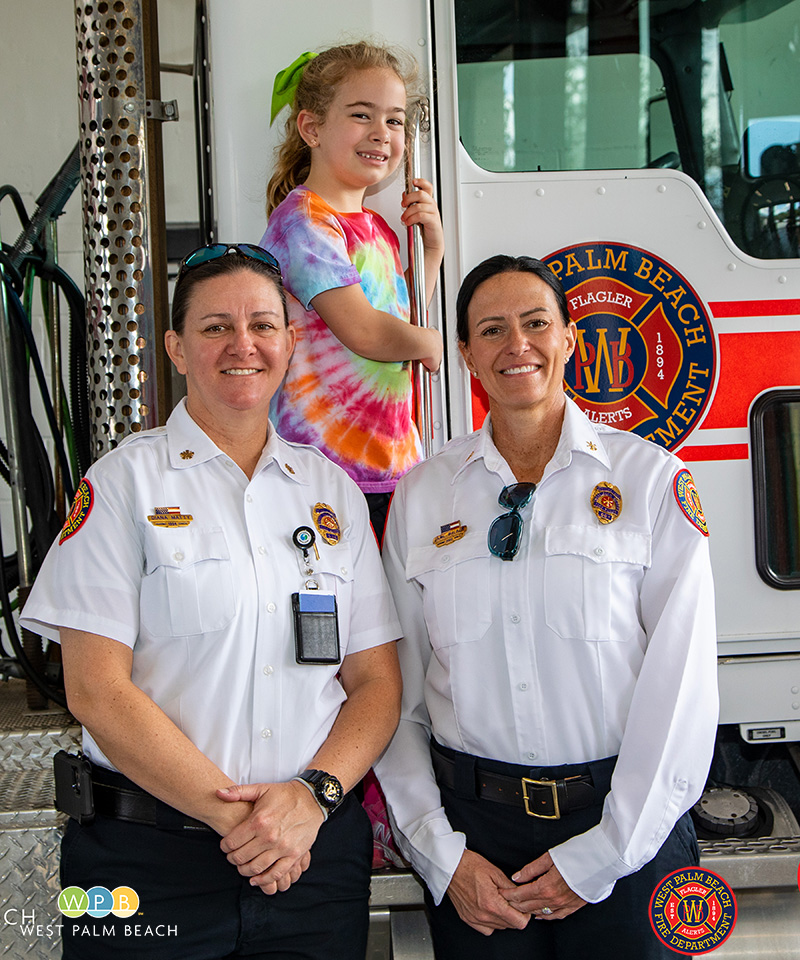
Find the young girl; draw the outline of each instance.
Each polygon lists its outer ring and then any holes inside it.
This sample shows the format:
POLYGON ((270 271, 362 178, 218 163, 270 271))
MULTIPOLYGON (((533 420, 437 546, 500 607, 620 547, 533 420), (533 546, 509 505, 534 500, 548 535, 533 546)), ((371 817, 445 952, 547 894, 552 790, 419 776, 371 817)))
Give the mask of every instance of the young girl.
MULTIPOLYGON (((362 206, 366 190, 388 178, 402 161, 405 147, 406 87, 414 75, 392 51, 362 42, 332 48, 314 57, 305 55, 277 78, 300 75, 275 173, 268 185, 268 227, 261 242, 280 262, 297 336, 296 350, 275 407, 278 432, 287 439, 315 445, 353 477, 368 498, 376 534, 381 537, 387 504, 398 479, 420 458, 419 438, 411 416, 411 360, 419 360, 432 372, 439 368, 443 345, 439 331, 409 325, 409 299, 394 232, 379 215, 362 206)), ((443 230, 429 181, 419 179, 403 197, 402 224, 422 226, 429 303, 443 255, 443 230)))

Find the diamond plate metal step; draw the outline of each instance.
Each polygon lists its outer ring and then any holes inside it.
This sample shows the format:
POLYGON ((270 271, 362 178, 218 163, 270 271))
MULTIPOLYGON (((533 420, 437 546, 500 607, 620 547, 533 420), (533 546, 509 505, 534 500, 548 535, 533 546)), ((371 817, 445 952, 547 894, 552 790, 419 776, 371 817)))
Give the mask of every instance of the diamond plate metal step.
POLYGON ((55 903, 60 889, 58 874, 58 850, 65 818, 54 809, 52 766, 52 755, 61 749, 74 751, 80 744, 80 728, 65 710, 30 711, 27 706, 24 681, 11 680, 0 685, 0 959, 5 960, 48 960, 61 954, 59 925, 61 917, 55 903))

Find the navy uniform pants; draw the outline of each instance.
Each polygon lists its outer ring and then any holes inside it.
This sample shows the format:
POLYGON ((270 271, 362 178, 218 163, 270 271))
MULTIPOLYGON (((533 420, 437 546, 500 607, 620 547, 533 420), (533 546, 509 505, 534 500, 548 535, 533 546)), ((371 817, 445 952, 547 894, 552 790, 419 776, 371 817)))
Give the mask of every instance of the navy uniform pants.
MULTIPOLYGON (((588 904, 562 920, 531 919, 524 931, 502 930, 485 937, 463 922, 446 894, 438 908, 427 893, 436 960, 580 960, 674 960, 674 953, 655 936, 649 921, 649 900, 661 880, 672 871, 699 864, 699 851, 693 825, 687 813, 669 834, 657 855, 636 873, 618 880, 610 897, 597 904, 588 904)), ((441 787, 444 808, 454 829, 466 833, 468 847, 502 869, 508 877, 556 845, 599 824, 613 769, 613 759, 581 767, 557 768, 521 773, 536 779, 555 779, 591 771, 598 798, 597 803, 553 821, 529 817, 522 808, 469 796, 462 785, 469 777, 459 777, 459 795, 446 787, 441 787)), ((482 769, 515 777, 520 767, 492 761, 480 761, 482 769)), ((471 763, 475 758, 442 749, 449 758, 464 758, 471 763)))
POLYGON ((87 890, 98 884, 112 890, 121 886, 131 887, 141 899, 137 914, 127 918, 62 917, 65 960, 107 960, 111 956, 141 960, 232 960, 240 957, 303 960, 363 960, 366 948, 373 834, 365 811, 351 794, 322 826, 311 851, 311 867, 287 891, 268 896, 239 874, 220 851, 220 837, 212 831, 168 830, 99 817, 88 827, 70 820, 62 844, 61 889, 75 885, 87 890))

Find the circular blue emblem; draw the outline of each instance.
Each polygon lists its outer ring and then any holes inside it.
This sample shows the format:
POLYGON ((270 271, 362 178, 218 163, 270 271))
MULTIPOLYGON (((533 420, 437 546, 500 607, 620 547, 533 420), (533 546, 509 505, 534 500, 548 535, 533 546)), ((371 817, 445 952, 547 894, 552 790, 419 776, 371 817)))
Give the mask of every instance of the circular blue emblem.
POLYGON ((577 346, 564 374, 567 393, 592 421, 632 431, 671 450, 682 443, 699 422, 712 391, 716 368, 715 336, 706 309, 689 282, 669 264, 649 252, 628 245, 597 241, 565 248, 543 259, 564 285, 571 317, 577 325, 577 346))

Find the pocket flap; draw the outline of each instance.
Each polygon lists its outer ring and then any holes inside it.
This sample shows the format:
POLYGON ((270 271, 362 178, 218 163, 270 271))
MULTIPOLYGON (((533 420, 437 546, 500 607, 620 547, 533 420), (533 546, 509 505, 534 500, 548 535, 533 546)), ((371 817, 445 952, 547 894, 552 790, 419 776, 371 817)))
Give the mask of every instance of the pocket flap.
POLYGON ((566 555, 580 556, 596 563, 618 562, 634 564, 648 568, 651 563, 651 551, 652 539, 650 535, 628 530, 615 530, 612 525, 603 527, 570 525, 547 528, 545 538, 545 552, 547 556, 566 555))
POLYGON ((151 573, 160 566, 178 568, 184 568, 205 560, 230 560, 230 552, 224 531, 220 528, 190 528, 180 531, 168 530, 160 531, 146 540, 146 573, 151 573))
POLYGON ((429 572, 447 571, 459 563, 469 560, 487 558, 488 550, 486 533, 482 531, 469 532, 461 539, 438 548, 435 544, 409 548, 406 564, 406 577, 412 579, 429 572))

